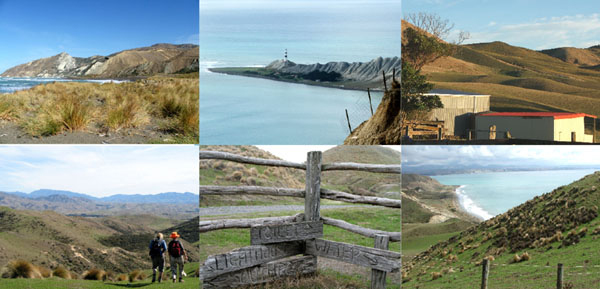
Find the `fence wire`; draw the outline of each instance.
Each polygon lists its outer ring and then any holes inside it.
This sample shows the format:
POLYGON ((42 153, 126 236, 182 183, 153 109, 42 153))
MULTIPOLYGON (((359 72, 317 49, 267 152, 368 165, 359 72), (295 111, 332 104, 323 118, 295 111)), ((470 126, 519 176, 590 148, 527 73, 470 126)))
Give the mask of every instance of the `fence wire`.
MULTIPOLYGON (((340 128, 344 133, 349 134, 348 122, 344 110, 347 109, 351 127, 353 131, 363 122, 367 120, 372 116, 371 111, 368 94, 365 90, 356 100, 354 104, 346 108, 342 108, 339 119, 340 128)), ((383 94, 382 92, 375 92, 371 91, 371 98, 373 109, 373 113, 376 111, 377 107, 381 101, 383 94)))

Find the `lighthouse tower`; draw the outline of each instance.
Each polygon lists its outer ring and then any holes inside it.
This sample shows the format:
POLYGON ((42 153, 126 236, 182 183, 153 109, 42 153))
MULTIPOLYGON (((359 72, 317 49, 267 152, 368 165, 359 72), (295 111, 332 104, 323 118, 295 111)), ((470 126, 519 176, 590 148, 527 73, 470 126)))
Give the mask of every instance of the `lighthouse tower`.
POLYGON ((284 58, 284 63, 287 63, 288 61, 288 55, 287 48, 285 49, 284 58))

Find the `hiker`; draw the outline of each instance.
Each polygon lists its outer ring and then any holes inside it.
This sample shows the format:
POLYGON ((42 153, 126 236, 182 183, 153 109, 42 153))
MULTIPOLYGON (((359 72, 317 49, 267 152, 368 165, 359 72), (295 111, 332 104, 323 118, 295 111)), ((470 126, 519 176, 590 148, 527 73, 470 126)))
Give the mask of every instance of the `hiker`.
POLYGON ((172 278, 173 282, 176 282, 178 272, 179 274, 179 282, 184 282, 183 277, 183 273, 184 261, 187 260, 187 255, 182 244, 178 239, 181 236, 176 232, 172 232, 170 236, 171 240, 168 245, 168 250, 170 262, 172 273, 172 278))
POLYGON ((153 274, 152 279, 152 283, 154 283, 156 279, 157 268, 159 273, 158 280, 159 284, 162 280, 162 275, 164 270, 165 260, 164 255, 167 250, 167 246, 162 233, 157 233, 156 238, 151 241, 149 247, 149 254, 152 260, 152 268, 153 274))

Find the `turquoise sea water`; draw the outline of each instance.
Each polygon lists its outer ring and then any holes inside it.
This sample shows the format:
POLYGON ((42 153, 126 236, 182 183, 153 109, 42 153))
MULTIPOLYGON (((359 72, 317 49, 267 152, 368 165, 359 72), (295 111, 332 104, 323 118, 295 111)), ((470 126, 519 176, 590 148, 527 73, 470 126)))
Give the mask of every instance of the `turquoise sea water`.
MULTIPOLYGON (((9 93, 20 90, 28 89, 34 86, 41 84, 53 82, 74 82, 72 81, 81 82, 95 82, 102 83, 111 81, 113 80, 74 80, 55 78, 4 78, 0 77, 0 93, 9 93)), ((113 81, 116 82, 122 82, 120 81, 113 81)))
POLYGON ((488 219, 496 215, 500 214, 537 196, 551 191, 559 186, 566 185, 596 171, 596 170, 587 169, 585 170, 561 170, 539 171, 499 172, 431 176, 441 183, 447 185, 457 185, 462 186, 457 191, 461 205, 468 211, 484 219, 488 219))
MULTIPOLYGON (((276 8, 259 10, 209 10, 200 8, 200 144, 341 144, 349 132, 345 120, 345 109, 349 110, 353 128, 369 117, 367 92, 327 88, 245 77, 210 73, 207 68, 214 67, 247 66, 265 66, 274 60, 283 58, 284 49, 288 49, 289 59, 297 63, 323 63, 331 61, 368 61, 379 56, 391 57, 400 55, 400 5, 392 3, 389 10, 382 9, 378 1, 354 7, 344 0, 341 8, 316 11, 305 9, 280 9, 276 8)), ((373 97, 374 110, 380 101, 382 94, 376 92, 373 97)))

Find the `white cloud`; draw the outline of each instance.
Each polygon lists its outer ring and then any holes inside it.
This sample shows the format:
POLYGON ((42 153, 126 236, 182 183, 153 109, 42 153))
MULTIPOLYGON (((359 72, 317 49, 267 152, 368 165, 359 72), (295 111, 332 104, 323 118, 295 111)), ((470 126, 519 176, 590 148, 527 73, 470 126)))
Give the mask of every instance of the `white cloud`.
POLYGON ((524 46, 535 50, 569 46, 584 48, 600 43, 600 14, 595 13, 590 15, 579 15, 544 18, 537 19, 531 22, 515 24, 499 25, 490 25, 482 31, 472 32, 469 43, 500 41, 506 42, 512 45, 524 46))
POLYGON ((198 189, 199 174, 198 159, 198 148, 193 146, 32 146, 9 146, 0 148, 0 178, 4 182, 0 186, 0 190, 9 191, 23 191, 28 192, 42 188, 67 190, 90 194, 96 196, 105 196, 115 194, 153 194, 170 191, 183 192, 187 191, 196 193, 198 189))

